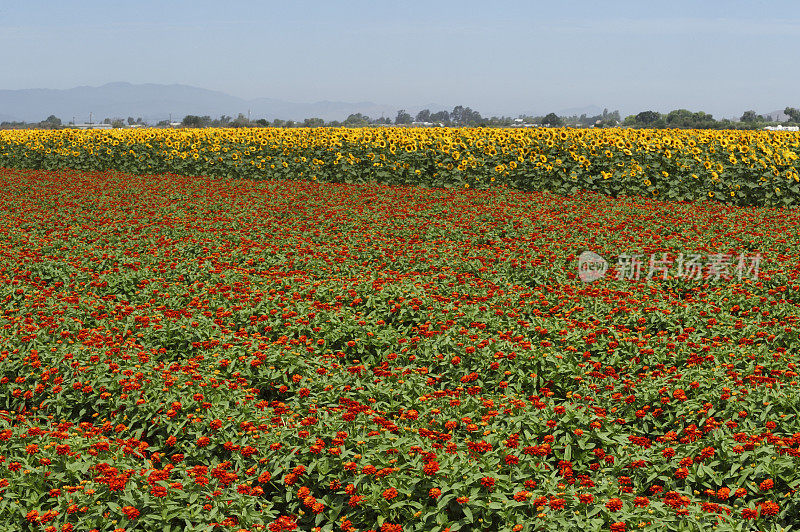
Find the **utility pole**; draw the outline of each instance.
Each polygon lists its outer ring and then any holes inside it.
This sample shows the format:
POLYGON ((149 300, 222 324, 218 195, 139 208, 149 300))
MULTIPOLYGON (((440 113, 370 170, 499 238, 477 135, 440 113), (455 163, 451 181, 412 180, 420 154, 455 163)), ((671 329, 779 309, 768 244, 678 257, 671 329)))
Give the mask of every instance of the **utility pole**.
POLYGON ((248 111, 248 116, 247 114, 248 120, 248 125, 250 122, 250 118, 251 112, 249 108, 248 111))
POLYGON ((89 124, 91 127, 92 123, 92 112, 90 112, 89 117, 89 124))

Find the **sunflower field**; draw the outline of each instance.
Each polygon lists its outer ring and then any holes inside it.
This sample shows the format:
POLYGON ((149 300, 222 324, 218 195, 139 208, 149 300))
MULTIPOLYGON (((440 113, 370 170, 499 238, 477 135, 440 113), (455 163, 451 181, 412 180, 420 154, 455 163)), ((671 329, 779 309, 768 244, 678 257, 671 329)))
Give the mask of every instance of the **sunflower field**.
POLYGON ((0 167, 47 170, 64 169, 91 171, 115 170, 135 174, 171 174, 260 179, 287 179, 339 183, 376 183, 474 188, 501 186, 527 191, 551 191, 567 195, 583 189, 611 195, 642 195, 664 200, 688 201, 706 198, 737 205, 786 206, 800 204, 800 134, 795 132, 608 129, 368 128, 358 129, 338 128, 264 129, 96 130, 28 130, 0 131, 0 167))
POLYGON ((153 173, 139 176, 113 171, 0 169, 0 530, 43 532, 222 531, 408 532, 597 530, 626 531, 786 531, 800 521, 800 215, 793 209, 732 206, 713 201, 681 202, 582 191, 569 195, 491 187, 487 183, 523 184, 525 172, 557 175, 566 166, 587 181, 594 166, 611 173, 606 185, 664 186, 681 165, 691 165, 703 187, 728 186, 743 167, 764 164, 769 186, 786 178, 796 137, 764 134, 540 131, 291 131, 248 131, 3 133, 4 165, 39 167, 118 167, 153 173), (671 263, 684 256, 701 256, 699 275, 622 275, 621 258, 634 253, 671 263), (416 187, 320 181, 366 181, 367 170, 387 172, 386 182, 442 175, 471 187, 416 187), (578 259, 588 249, 609 260, 609 271, 591 284, 581 281, 578 259), (737 276, 733 256, 760 257, 760 263, 737 276), (263 180, 229 178, 225 175, 263 175, 263 180))

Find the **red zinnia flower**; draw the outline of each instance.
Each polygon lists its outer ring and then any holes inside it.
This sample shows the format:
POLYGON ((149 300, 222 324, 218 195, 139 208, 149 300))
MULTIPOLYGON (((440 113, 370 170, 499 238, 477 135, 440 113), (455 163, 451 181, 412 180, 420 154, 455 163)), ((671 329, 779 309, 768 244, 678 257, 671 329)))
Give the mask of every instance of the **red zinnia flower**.
POLYGON ((434 461, 433 461, 426 463, 423 469, 424 473, 427 475, 433 475, 437 473, 440 468, 439 464, 434 461))
POLYGON ((780 508, 778 504, 770 500, 767 500, 761 504, 761 514, 765 516, 771 516, 775 515, 779 512, 780 508))
POLYGON ((140 512, 135 508, 131 506, 125 506, 121 508, 122 513, 130 520, 134 519, 140 515, 140 512))
POLYGON ((561 498, 552 498, 549 502, 549 504, 550 508, 555 510, 562 509, 564 508, 565 504, 565 500, 561 498))
POLYGON ((605 507, 611 511, 615 512, 621 509, 623 505, 622 501, 620 499, 616 498, 612 498, 606 503, 605 507))
POLYGON ((637 507, 646 507, 648 506, 650 501, 647 497, 640 496, 634 498, 634 506, 637 507))
POLYGON ((354 496, 356 495, 349 497, 348 504, 349 506, 354 507, 358 506, 363 502, 364 498, 365 497, 359 496, 354 496))
POLYGON ((397 497, 398 493, 398 491, 394 488, 390 488, 386 490, 385 490, 382 495, 384 499, 389 500, 393 499, 393 498, 397 497))

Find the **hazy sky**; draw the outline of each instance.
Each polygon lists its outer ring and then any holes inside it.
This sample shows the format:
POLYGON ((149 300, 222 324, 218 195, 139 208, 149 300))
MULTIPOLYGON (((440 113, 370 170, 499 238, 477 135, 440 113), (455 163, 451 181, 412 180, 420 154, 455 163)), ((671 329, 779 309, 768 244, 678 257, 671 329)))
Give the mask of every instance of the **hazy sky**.
POLYGON ((665 112, 679 107, 710 112, 716 117, 739 116, 745 109, 768 112, 800 104, 800 1, 710 0, 656 2, 649 0, 472 1, 466 0, 384 1, 171 1, 167 0, 99 1, 7 0, 0 2, 0 89, 65 88, 119 81, 138 83, 179 83, 219 90, 244 98, 267 97, 300 102, 326 100, 365 101, 411 107, 432 103, 469 106, 485 115, 539 113, 592 104, 629 114, 649 109, 665 112))

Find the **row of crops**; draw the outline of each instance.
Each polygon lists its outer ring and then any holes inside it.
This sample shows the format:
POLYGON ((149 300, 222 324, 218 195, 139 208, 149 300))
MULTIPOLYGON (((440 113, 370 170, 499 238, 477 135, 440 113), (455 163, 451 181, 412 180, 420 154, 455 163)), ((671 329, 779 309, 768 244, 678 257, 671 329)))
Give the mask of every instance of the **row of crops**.
POLYGON ((116 170, 136 174, 172 174, 263 179, 294 179, 325 182, 403 184, 475 188, 501 186, 530 191, 546 190, 569 194, 581 189, 612 195, 639 195, 678 201, 709 199, 740 205, 793 205, 800 202, 800 134, 793 132, 602 129, 367 128, 265 129, 95 130, 21 130, 0 132, 0 167, 49 170, 69 168, 86 171, 116 170))
POLYGON ((42 531, 285 532, 603 531, 787 531, 800 521, 800 357, 799 217, 795 211, 603 196, 582 192, 573 196, 492 189, 401 187, 160 175, 0 169, 0 530, 42 531), (764 254, 758 278, 702 279, 620 279, 610 274, 589 285, 578 280, 577 257, 586 247, 611 260, 633 251, 647 255, 764 254))

